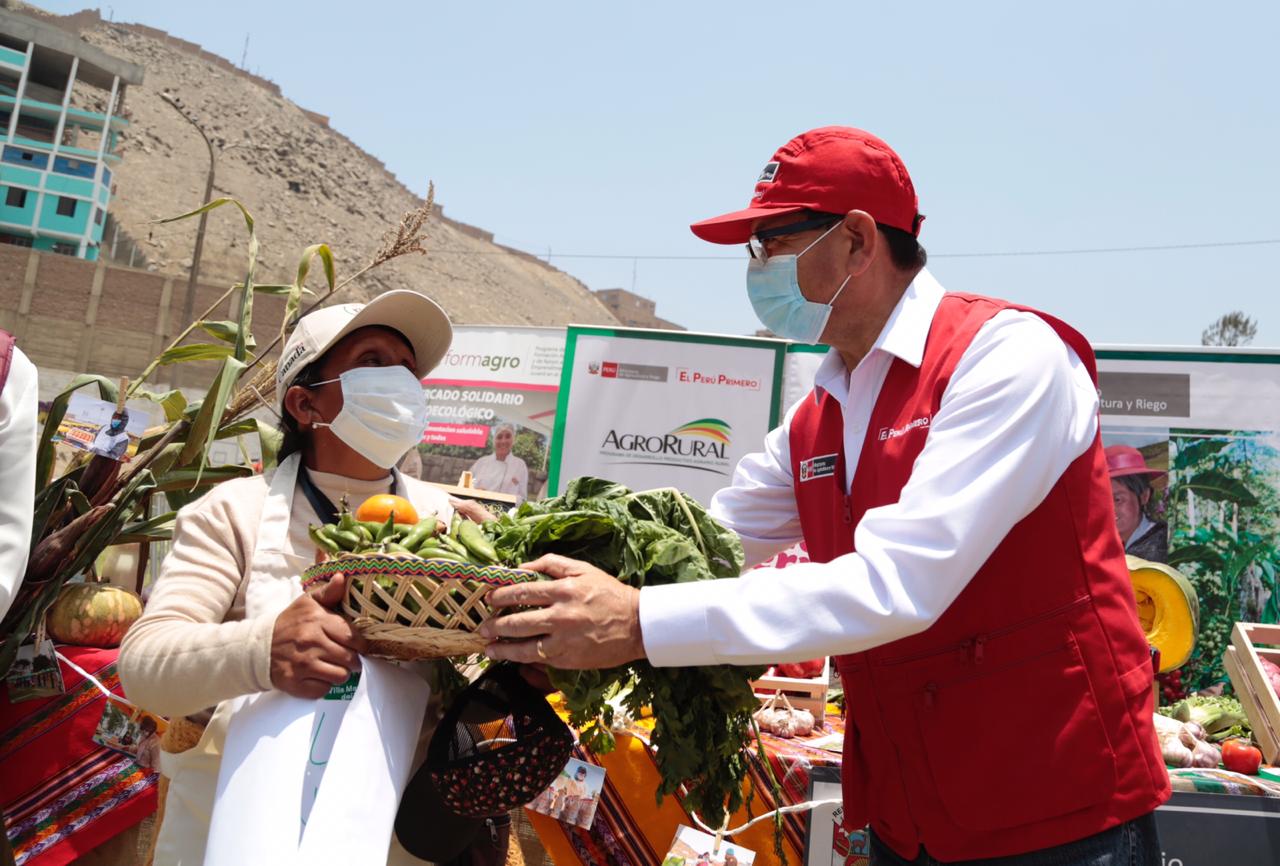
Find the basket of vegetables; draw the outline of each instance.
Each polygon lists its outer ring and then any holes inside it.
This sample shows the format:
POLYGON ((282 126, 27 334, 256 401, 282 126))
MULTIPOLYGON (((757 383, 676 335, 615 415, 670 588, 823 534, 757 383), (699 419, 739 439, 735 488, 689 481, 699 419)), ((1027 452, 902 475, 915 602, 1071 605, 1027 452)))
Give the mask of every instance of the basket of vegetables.
POLYGON ((369 643, 371 655, 407 660, 454 657, 483 651, 486 641, 474 632, 492 613, 484 600, 491 588, 542 579, 542 574, 499 566, 494 548, 477 525, 456 516, 448 528, 431 513, 420 519, 409 502, 398 497, 379 496, 366 502, 353 514, 344 502, 336 523, 310 527, 311 538, 327 558, 302 573, 304 589, 343 574, 349 579, 342 610, 369 643), (369 520, 375 513, 385 519, 369 520))
MULTIPOLYGON (((738 535, 718 523, 699 503, 672 487, 638 492, 608 480, 584 477, 569 482, 563 495, 525 504, 480 526, 464 521, 445 529, 430 516, 424 520, 361 511, 313 531, 313 538, 333 559, 307 571, 307 580, 326 579, 341 571, 352 576, 343 607, 379 653, 404 658, 464 655, 483 648, 472 631, 491 615, 484 598, 494 585, 542 579, 540 575, 508 567, 554 553, 585 561, 636 587, 738 577, 745 561, 738 535)), ((601 755, 615 748, 613 729, 625 719, 651 715, 655 724, 648 736, 661 779, 658 796, 680 792, 682 805, 716 827, 745 804, 750 745, 762 748, 752 716, 760 707, 751 684, 765 669, 721 665, 661 669, 641 660, 607 670, 547 670, 553 685, 562 692, 570 724, 580 730, 582 743, 601 755)), ((776 796, 780 797, 771 769, 767 771, 776 796)), ((782 815, 775 815, 775 828, 780 834, 782 815)))

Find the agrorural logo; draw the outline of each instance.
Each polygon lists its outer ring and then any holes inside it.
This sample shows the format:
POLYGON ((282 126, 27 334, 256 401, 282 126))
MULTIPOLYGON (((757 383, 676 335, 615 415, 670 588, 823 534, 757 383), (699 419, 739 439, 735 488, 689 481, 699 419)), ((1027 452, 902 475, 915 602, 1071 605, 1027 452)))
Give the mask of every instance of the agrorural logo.
POLYGON ((714 418, 703 418, 686 423, 665 434, 650 434, 612 429, 606 434, 601 446, 601 455, 619 459, 610 461, 619 464, 642 464, 673 465, 725 475, 729 474, 729 462, 727 450, 731 442, 731 427, 726 421, 714 418))

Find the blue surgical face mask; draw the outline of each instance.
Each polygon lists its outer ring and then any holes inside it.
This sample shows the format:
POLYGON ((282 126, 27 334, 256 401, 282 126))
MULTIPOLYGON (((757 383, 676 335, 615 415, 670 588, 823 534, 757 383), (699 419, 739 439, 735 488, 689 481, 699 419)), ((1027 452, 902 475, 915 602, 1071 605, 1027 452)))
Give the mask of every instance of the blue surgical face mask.
POLYGON ((428 422, 425 392, 417 376, 404 366, 360 367, 344 371, 338 378, 315 383, 311 387, 337 382, 341 384, 344 403, 342 408, 331 423, 314 421, 312 427, 330 427, 333 433, 351 448, 379 467, 389 469, 420 441, 428 422))
POLYGON ((111 419, 109 427, 112 432, 118 432, 125 427, 124 419, 114 418, 111 419))
POLYGON ((807 252, 838 227, 842 223, 836 223, 798 254, 771 256, 763 263, 753 259, 749 262, 747 274, 747 292, 755 313, 763 324, 780 337, 808 344, 818 343, 832 312, 833 305, 849 281, 847 276, 829 303, 816 303, 805 298, 798 283, 797 264, 799 256, 807 252))

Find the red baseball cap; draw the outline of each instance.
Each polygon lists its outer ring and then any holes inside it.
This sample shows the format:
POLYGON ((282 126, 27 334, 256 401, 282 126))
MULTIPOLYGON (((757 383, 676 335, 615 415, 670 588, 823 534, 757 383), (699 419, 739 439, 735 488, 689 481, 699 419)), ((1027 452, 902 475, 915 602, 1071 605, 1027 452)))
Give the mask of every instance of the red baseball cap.
POLYGON ((815 129, 795 137, 776 152, 761 173, 748 208, 691 224, 692 232, 705 241, 722 244, 747 243, 756 221, 764 217, 805 210, 842 215, 856 209, 865 211, 879 223, 917 235, 924 217, 918 213, 918 201, 911 178, 899 156, 881 139, 861 129, 834 126, 815 129))
POLYGON ((1107 466, 1110 477, 1118 477, 1132 475, 1142 475, 1159 476, 1167 473, 1162 470, 1149 468, 1146 464, 1141 452, 1131 446, 1119 445, 1115 445, 1104 448, 1107 466))

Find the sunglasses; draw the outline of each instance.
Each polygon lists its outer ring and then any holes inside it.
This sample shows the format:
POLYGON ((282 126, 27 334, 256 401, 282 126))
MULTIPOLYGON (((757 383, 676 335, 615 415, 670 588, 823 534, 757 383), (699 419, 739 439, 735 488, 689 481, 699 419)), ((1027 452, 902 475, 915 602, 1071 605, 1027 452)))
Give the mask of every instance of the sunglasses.
POLYGON ((766 242, 777 238, 813 230, 827 228, 842 220, 844 216, 831 214, 820 214, 804 220, 754 232, 746 245, 747 251, 752 259, 762 264, 766 263, 769 255, 766 246, 766 242))

